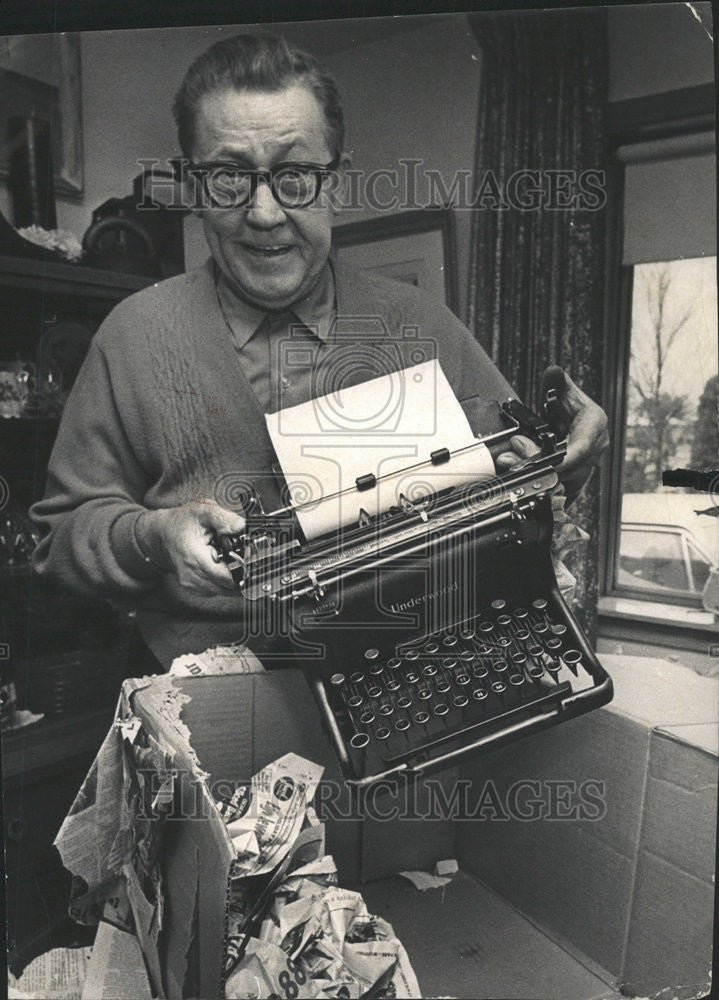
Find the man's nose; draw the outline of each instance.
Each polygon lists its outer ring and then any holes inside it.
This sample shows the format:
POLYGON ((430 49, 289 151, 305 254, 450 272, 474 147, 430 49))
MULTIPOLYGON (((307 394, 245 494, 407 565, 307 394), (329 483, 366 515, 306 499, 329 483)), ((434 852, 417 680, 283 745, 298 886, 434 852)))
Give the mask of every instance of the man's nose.
POLYGON ((275 198, 269 185, 266 180, 260 179, 254 194, 248 205, 247 216, 248 223, 263 228, 270 228, 284 222, 286 218, 284 210, 275 198))

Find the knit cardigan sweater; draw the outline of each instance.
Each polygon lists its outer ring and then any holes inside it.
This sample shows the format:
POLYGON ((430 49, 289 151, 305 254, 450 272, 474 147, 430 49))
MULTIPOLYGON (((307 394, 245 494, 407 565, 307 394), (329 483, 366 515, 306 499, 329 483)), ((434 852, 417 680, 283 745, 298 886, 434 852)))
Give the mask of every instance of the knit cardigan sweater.
MULTIPOLYGON (((269 471, 276 460, 260 406, 242 370, 217 300, 212 261, 200 268, 159 283, 122 301, 108 316, 94 338, 68 400, 49 465, 46 495, 31 509, 42 535, 35 556, 35 569, 77 592, 135 606, 142 636, 166 668, 175 656, 243 638, 244 598, 235 594, 202 597, 181 588, 173 575, 148 566, 135 541, 134 524, 143 510, 171 507, 212 496, 230 508, 234 483, 255 482, 268 510, 280 500, 269 471)), ((444 307, 413 286, 335 265, 338 322, 332 367, 317 382, 327 394, 337 384, 359 383, 378 374, 353 363, 353 357, 365 356, 368 341, 399 368, 416 364, 418 345, 424 358, 434 353, 477 433, 499 429, 496 402, 514 393, 468 330, 444 307)))

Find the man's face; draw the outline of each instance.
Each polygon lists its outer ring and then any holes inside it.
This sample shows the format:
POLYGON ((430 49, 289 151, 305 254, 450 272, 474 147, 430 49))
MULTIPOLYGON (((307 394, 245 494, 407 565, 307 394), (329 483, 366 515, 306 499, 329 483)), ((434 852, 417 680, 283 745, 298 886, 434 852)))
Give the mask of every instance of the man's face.
MULTIPOLYGON (((267 183, 260 182, 253 198, 246 205, 233 208, 205 208, 203 214, 205 235, 215 261, 241 297, 260 308, 283 309, 313 288, 330 251, 332 210, 324 190, 312 205, 297 209, 283 208, 275 199, 267 183)), ((223 91, 204 95, 197 112, 194 162, 232 160, 250 168, 267 169, 280 162, 303 161, 326 165, 333 157, 326 139, 326 124, 321 107, 310 90, 297 83, 279 92, 223 91)))

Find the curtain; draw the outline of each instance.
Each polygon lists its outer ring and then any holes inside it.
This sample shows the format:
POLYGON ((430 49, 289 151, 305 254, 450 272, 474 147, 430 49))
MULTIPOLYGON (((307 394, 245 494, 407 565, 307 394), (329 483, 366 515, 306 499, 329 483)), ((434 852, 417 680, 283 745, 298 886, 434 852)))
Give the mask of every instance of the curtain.
MULTIPOLYGON (((469 326, 518 394, 530 405, 537 407, 542 374, 548 363, 560 364, 590 397, 601 403, 604 352, 603 325, 605 265, 605 179, 596 172, 606 171, 606 107, 608 88, 606 12, 597 8, 566 11, 478 14, 468 15, 484 55, 475 162, 475 209, 472 216, 468 310, 469 326)), ((599 506, 599 469, 595 470, 581 495, 570 508, 571 518, 591 537, 567 562, 577 581, 574 611, 593 642, 596 636, 599 506)))

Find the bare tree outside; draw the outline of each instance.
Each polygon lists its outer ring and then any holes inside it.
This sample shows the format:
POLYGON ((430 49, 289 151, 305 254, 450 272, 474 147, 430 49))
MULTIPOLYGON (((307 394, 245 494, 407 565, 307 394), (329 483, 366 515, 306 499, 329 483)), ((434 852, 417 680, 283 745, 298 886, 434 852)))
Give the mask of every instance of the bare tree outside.
POLYGON ((688 458, 698 401, 705 380, 680 378, 683 369, 686 374, 703 341, 700 330, 706 317, 696 292, 677 270, 673 262, 640 266, 635 269, 635 285, 633 309, 624 480, 624 493, 654 492, 660 489, 662 470, 688 458))

